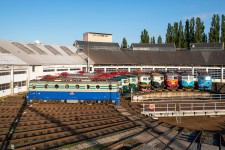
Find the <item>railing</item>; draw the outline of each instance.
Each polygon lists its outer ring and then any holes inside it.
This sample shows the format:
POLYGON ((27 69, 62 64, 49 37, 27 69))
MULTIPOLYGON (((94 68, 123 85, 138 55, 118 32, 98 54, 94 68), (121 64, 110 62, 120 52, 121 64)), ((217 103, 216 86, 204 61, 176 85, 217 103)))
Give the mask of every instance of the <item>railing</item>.
POLYGON ((183 96, 179 96, 163 97, 155 97, 148 95, 150 96, 146 95, 137 95, 133 96, 132 101, 133 102, 137 102, 150 101, 154 102, 155 101, 178 101, 195 100, 225 100, 225 94, 213 94, 201 95, 203 96, 196 95, 192 94, 194 95, 183 96))
POLYGON ((151 116, 162 116, 163 113, 165 118, 166 115, 167 116, 172 116, 183 115, 189 113, 190 116, 194 115, 197 113, 200 115, 210 113, 220 114, 225 115, 225 102, 210 102, 208 103, 163 103, 157 104, 141 104, 143 105, 143 109, 142 114, 148 115, 151 116))

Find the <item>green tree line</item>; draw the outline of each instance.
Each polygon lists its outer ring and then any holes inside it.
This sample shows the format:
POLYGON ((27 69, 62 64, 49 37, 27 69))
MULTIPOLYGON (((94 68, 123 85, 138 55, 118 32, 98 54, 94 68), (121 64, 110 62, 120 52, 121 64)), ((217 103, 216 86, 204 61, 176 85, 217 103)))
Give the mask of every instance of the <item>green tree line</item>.
MULTIPOLYGON (((212 18, 211 25, 210 29, 208 34, 206 34, 204 30, 205 30, 204 22, 202 21, 200 17, 195 18, 193 17, 189 20, 188 18, 183 25, 183 21, 176 22, 172 23, 174 24, 168 23, 165 39, 165 43, 175 43, 176 47, 179 48, 190 48, 190 43, 197 43, 218 42, 225 42, 225 15, 222 15, 221 18, 218 14, 214 14, 212 18)), ((145 43, 156 44, 157 41, 158 44, 162 44, 162 37, 159 35, 156 41, 155 36, 151 37, 146 29, 144 29, 141 33, 140 39, 140 43, 145 43)), ((125 37, 124 36, 121 46, 122 47, 126 48, 127 46, 127 42, 125 37)))

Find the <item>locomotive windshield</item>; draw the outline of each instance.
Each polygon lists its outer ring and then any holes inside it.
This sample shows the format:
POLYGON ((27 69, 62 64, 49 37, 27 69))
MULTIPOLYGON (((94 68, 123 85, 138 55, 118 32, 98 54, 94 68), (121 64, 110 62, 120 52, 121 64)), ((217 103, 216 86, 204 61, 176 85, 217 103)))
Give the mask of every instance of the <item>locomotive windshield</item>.
POLYGON ((182 76, 183 81, 184 80, 188 80, 188 76, 182 76))
POLYGON ((177 76, 168 76, 168 80, 171 80, 178 79, 177 76))
POLYGON ((132 82, 136 82, 136 79, 134 78, 131 79, 132 82))
POLYGON ((164 80, 164 77, 158 76, 153 76, 153 80, 164 80))
POLYGON ((143 80, 145 81, 150 80, 150 78, 144 77, 143 80))
POLYGON ((209 76, 207 76, 206 75, 205 80, 211 80, 211 77, 209 76))

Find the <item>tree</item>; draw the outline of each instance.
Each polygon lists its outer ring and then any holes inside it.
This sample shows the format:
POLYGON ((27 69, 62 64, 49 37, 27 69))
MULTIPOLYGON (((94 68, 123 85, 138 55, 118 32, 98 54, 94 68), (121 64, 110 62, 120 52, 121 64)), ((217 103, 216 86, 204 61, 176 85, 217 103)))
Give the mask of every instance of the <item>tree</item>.
POLYGON ((153 35, 152 40, 152 44, 155 44, 155 37, 153 35))
POLYGON ((124 37, 122 41, 121 47, 123 48, 127 48, 127 41, 125 37, 124 37))
POLYGON ((189 23, 190 27, 190 43, 195 43, 195 28, 194 30, 195 26, 195 20, 193 16, 190 21, 190 25, 189 23))
POLYGON ((162 38, 159 34, 158 40, 157 38, 157 42, 158 44, 162 44, 162 38))
POLYGON ((202 20, 198 17, 197 19, 196 17, 196 22, 195 37, 195 42, 200 43, 204 42, 203 41, 204 27, 204 23, 200 21, 202 20))
POLYGON ((219 42, 220 36, 220 31, 219 33, 220 29, 220 18, 218 14, 214 14, 212 18, 211 26, 209 34, 209 41, 212 42, 219 42))
POLYGON ((168 24, 166 36, 166 43, 173 43, 173 28, 169 22, 168 24))
POLYGON ((223 42, 225 42, 225 16, 223 15, 222 14, 221 25, 221 37, 220 41, 223 42))
POLYGON ((149 43, 149 37, 148 32, 145 28, 141 33, 141 43, 149 43))
POLYGON ((184 36, 184 47, 186 48, 190 48, 190 31, 189 24, 189 20, 187 19, 185 23, 185 27, 184 36))
POLYGON ((174 42, 177 48, 178 45, 178 32, 179 34, 178 29, 178 22, 176 22, 174 23, 173 32, 173 44, 174 42))
POLYGON ((178 36, 178 43, 177 47, 179 48, 183 48, 184 46, 184 37, 183 28, 182 21, 179 22, 178 36))
POLYGON ((208 41, 207 34, 203 33, 202 41, 203 43, 207 43, 208 41))

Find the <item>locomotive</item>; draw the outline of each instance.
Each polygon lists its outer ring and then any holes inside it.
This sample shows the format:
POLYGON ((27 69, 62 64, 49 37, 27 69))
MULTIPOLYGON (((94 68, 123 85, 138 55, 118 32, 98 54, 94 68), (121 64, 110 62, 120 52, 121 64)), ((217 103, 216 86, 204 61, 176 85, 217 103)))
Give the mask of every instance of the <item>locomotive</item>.
POLYGON ((151 75, 151 87, 153 90, 156 89, 164 89, 165 84, 164 83, 164 75, 157 72, 152 72, 151 75))
POLYGON ((90 81, 84 82, 76 82, 54 81, 42 81, 34 80, 29 83, 28 95, 27 97, 28 101, 35 100, 66 100, 89 101, 115 101, 116 106, 117 105, 121 102, 119 102, 120 96, 118 84, 117 82, 108 82, 110 81, 95 82, 90 81))
POLYGON ((177 89, 179 87, 178 80, 178 74, 173 72, 167 72, 165 75, 165 84, 167 89, 177 89))
POLYGON ((198 71, 197 80, 198 78, 197 85, 198 89, 201 90, 211 91, 212 89, 212 77, 206 72, 200 71, 199 73, 198 71))
POLYGON ((129 88, 134 90, 138 88, 138 77, 134 75, 127 75, 129 84, 129 88))
POLYGON ((109 79, 109 81, 117 82, 119 85, 119 90, 121 95, 126 95, 124 94, 129 93, 129 84, 127 76, 123 75, 119 76, 117 76, 109 79))
POLYGON ((151 80, 149 75, 145 74, 142 74, 138 75, 138 80, 139 90, 145 91, 150 89, 151 85, 151 80))
POLYGON ((194 89, 194 75, 193 75, 186 73, 181 73, 181 75, 179 77, 179 84, 181 88, 186 89, 194 89))

